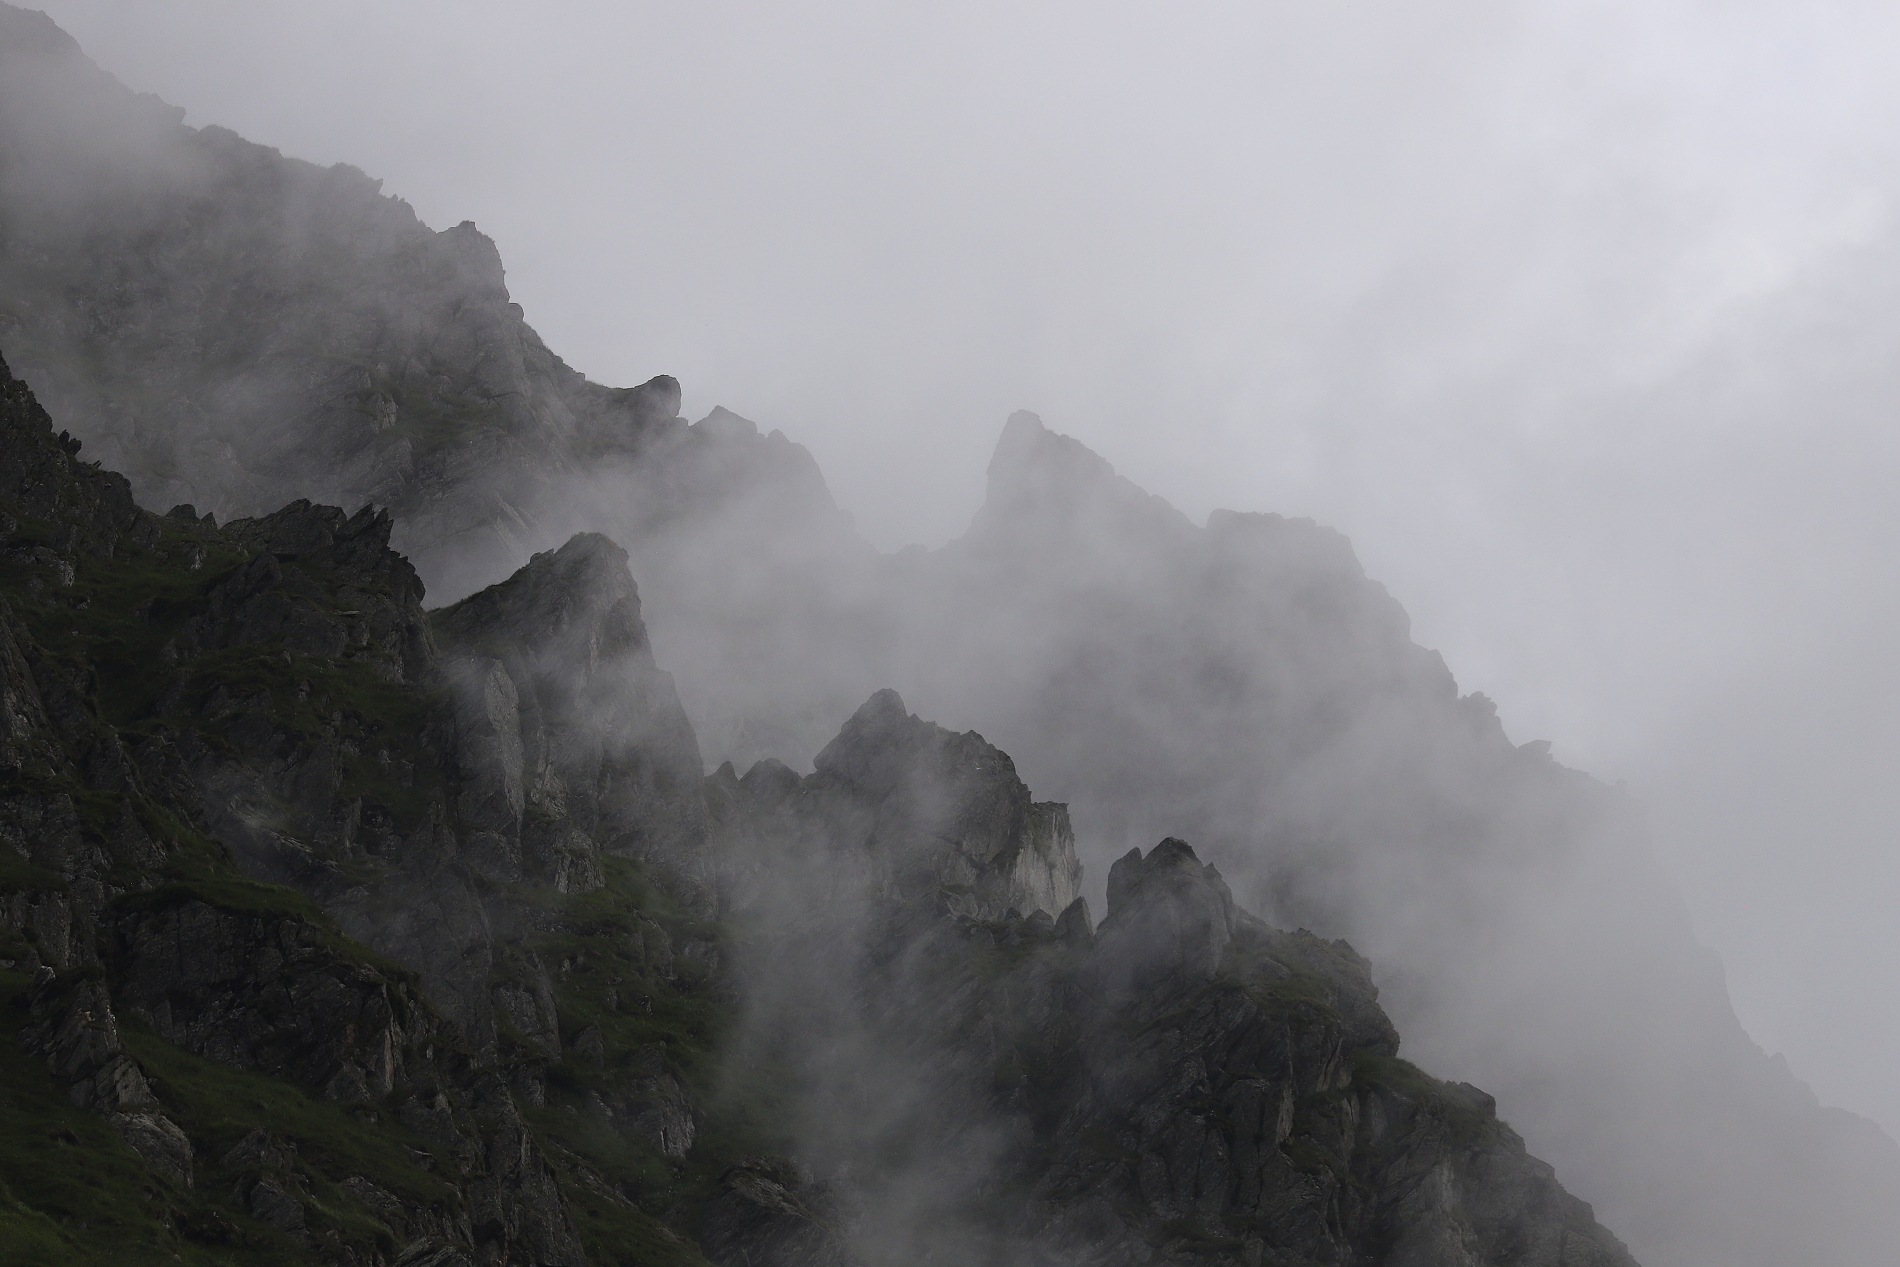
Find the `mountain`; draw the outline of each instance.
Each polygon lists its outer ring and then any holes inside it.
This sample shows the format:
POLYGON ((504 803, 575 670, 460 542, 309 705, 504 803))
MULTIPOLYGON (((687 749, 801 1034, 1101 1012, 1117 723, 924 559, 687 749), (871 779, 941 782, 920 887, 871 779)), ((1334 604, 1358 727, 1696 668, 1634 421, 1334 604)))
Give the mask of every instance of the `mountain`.
POLYGON ((436 585, 462 593, 511 573, 564 507, 562 481, 586 469, 638 470, 645 483, 644 521, 653 532, 677 516, 705 513, 723 484, 750 475, 734 463, 765 464, 792 487, 818 482, 809 458, 789 445, 733 446, 716 418, 695 429, 677 420, 679 384, 663 375, 630 390, 591 384, 547 350, 509 299, 496 246, 468 222, 437 233, 357 169, 301 164, 219 128, 183 128, 181 111, 124 89, 85 59, 71 39, 42 15, 9 7, 0 13, 0 200, 6 207, 6 247, 0 254, 0 338, 58 415, 96 421, 94 450, 151 504, 192 503, 222 517, 266 512, 296 498, 391 507, 399 524, 395 541, 436 585))
POLYGON ((1088 917, 1064 806, 1033 801, 1005 753, 912 717, 889 690, 871 697, 802 779, 777 765, 704 777, 690 724, 652 654, 623 550, 585 534, 456 605, 426 613, 414 569, 389 547, 389 517, 298 502, 252 520, 139 509, 124 478, 91 465, 0 361, 0 1007, 10 1016, 0 1128, 0 1260, 39 1263, 585 1264, 910 1262, 971 1253, 993 1263, 1474 1263, 1626 1267, 1633 1261, 1471 1087, 1440 1084, 1403 1061, 1362 960, 1344 943, 1275 930, 1237 908, 1217 872, 1176 839, 1118 862, 1100 929, 1088 917))
POLYGON ((1106 918, 1096 927, 1081 897, 1065 806, 1032 803, 1008 756, 972 733, 955 734, 908 714, 896 693, 882 690, 857 711, 803 779, 764 762, 740 780, 721 770, 720 847, 728 872, 761 878, 734 897, 738 963, 751 1005, 735 1046, 743 1077, 764 1057, 797 1071, 805 1156, 851 1180, 859 1196, 859 1241, 878 1262, 1113 1263, 1169 1262, 1630 1264, 1623 1248, 1495 1116, 1492 1098, 1470 1086, 1436 1083, 1402 1060, 1364 962, 1346 943, 1273 929, 1237 906, 1219 873, 1177 838, 1123 856, 1108 875, 1106 918))
MULTIPOLYGON (((943 549, 882 556, 854 537, 803 449, 723 410, 689 425, 665 376, 628 390, 590 385, 551 356, 508 301, 495 248, 469 225, 434 234, 358 172, 301 165, 124 90, 41 16, 0 8, 0 342, 59 417, 146 500, 257 518, 294 499, 386 506, 390 537, 437 596, 461 599, 591 531, 627 552, 654 663, 667 666, 697 752, 735 767, 706 786, 702 822, 683 788, 686 742, 662 742, 625 774, 672 807, 613 838, 654 841, 641 864, 689 875, 695 840, 722 862, 701 882, 727 918, 758 919, 748 894, 788 886, 816 903, 868 882, 800 812, 743 808, 780 794, 801 806, 839 724, 879 689, 1010 754, 1023 782, 1066 805, 1073 853, 1085 889, 1130 848, 1182 837, 1221 871, 1244 908, 1362 949, 1411 1056, 1432 1071, 1483 1084, 1527 1141, 1651 1265, 1883 1264, 1899 1238, 1900 1151, 1868 1123, 1823 1106, 1736 1023, 1716 959, 1695 942, 1679 900, 1652 861, 1635 805, 1532 745, 1513 745, 1488 700, 1461 690, 1337 533, 1304 521, 1222 511, 1198 526, 1029 414, 1008 421, 970 532, 943 549), (810 893, 782 871, 769 838, 825 882, 810 893)), ((541 829, 522 761, 563 747, 532 710, 585 697, 483 634, 464 631, 444 675, 470 692, 471 754, 454 778, 483 791, 485 884, 593 882, 593 854, 541 829)), ((966 861, 956 918, 993 922, 1000 874, 966 861)), ((757 990, 795 968, 853 982, 862 964, 758 963, 740 954, 732 969, 757 990)), ((730 1192, 805 1192, 796 1174, 753 1169, 730 1192)), ((506 626, 535 602, 489 594, 467 609, 506 626)), ((1062 853, 1054 819, 1013 857, 1062 853)), ((350 935, 400 949, 399 931, 369 922, 350 935)), ((842 1187, 812 1179, 810 1200, 831 1211, 842 1187)), ((451 1011, 448 962, 424 975, 451 1011)), ((295 849, 269 879, 298 884, 295 849)), ((921 759, 950 759, 913 735, 921 759)))

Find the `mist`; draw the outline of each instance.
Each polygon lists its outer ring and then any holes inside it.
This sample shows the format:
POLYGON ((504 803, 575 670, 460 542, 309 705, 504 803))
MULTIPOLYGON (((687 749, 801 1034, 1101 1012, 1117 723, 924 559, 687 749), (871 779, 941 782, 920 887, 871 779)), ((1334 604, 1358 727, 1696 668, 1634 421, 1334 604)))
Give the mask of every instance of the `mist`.
POLYGON ((814 450, 841 503, 879 545, 946 541, 968 520, 997 418, 1034 407, 1195 517, 1217 506, 1310 514, 1344 529, 1461 678, 1497 698, 1514 735, 1554 740, 1560 759, 1637 785, 1750 1029, 1834 1101, 1900 1125, 1884 1072, 1900 1054, 1900 1017, 1871 1003, 1893 954, 1896 679, 1877 638, 1900 606, 1888 560, 1900 523, 1889 496, 1897 444, 1886 420, 1892 255, 1892 12, 1879 4, 1441 5, 1428 12, 1244 6, 974 6, 902 17, 868 6, 541 7, 333 4, 286 14, 230 4, 88 2, 46 6, 108 70, 190 112, 316 162, 349 161, 386 179, 434 225, 472 217, 504 245, 511 290, 552 345, 597 380, 681 377, 692 413, 721 403, 782 428, 814 450))
POLYGON ((598 381, 680 377, 690 418, 721 403, 805 443, 863 533, 884 548, 956 538, 983 495, 983 468, 1003 417, 1027 406, 1200 523, 1217 506, 1312 516, 1345 532, 1463 686, 1492 696, 1513 740, 1550 739, 1563 763, 1630 784, 1751 1034, 1832 1102, 1900 1129, 1890 1078, 1900 1040, 1890 981, 1900 683, 1883 643, 1900 605, 1893 569, 1892 287, 1891 66, 1897 21, 1878 7, 1592 3, 1395 13, 1294 8, 978 7, 901 18, 869 7, 702 6, 630 16, 601 6, 544 6, 530 25, 503 7, 337 5, 283 16, 228 5, 50 4, 47 10, 120 79, 289 154, 364 167, 439 227, 471 217, 502 244, 511 292, 552 347, 598 381))

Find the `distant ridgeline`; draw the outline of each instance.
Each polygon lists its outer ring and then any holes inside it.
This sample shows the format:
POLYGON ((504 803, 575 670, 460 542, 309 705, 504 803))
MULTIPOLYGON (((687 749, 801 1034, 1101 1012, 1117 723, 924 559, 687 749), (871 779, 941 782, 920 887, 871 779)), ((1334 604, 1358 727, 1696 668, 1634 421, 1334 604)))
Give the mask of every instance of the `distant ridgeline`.
POLYGON ((0 1262, 421 1263, 1623 1264, 1631 1260, 1495 1112, 1652 1267, 1884 1266, 1900 1241, 1900 1150, 1868 1123, 1827 1108, 1751 1042, 1620 796, 1507 737, 1488 701, 1459 689, 1338 534, 1305 521, 1221 512, 1199 527, 1027 413, 1009 419, 970 532, 941 550, 881 555, 855 535, 806 450, 722 409, 689 426, 670 377, 619 390, 591 384, 548 351, 509 300, 496 247, 470 224, 435 233, 361 172, 293 161, 119 86, 43 16, 0 4, 0 346, 11 360, 0 427, 0 1047, 0 1262), (1099 927, 1080 901, 1084 869, 1108 883, 1099 927))

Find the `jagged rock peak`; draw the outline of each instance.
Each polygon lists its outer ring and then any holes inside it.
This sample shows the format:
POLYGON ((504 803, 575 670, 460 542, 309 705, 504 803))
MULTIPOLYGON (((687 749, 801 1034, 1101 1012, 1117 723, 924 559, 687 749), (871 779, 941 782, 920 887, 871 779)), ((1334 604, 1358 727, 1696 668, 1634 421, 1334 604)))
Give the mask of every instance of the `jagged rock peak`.
POLYGON ((471 221, 466 220, 451 228, 440 231, 438 237, 445 244, 471 287, 486 297, 506 302, 508 298, 505 282, 505 270, 497 244, 471 221))
POLYGON ((475 828, 466 854, 485 876, 512 882, 528 876, 564 892, 586 891, 603 883, 602 852, 657 862, 677 874, 682 899, 697 904, 708 896, 693 881, 706 824, 703 771, 696 738, 669 675, 656 667, 624 549, 598 533, 581 533, 557 550, 538 554, 511 577, 437 613, 435 627, 457 697, 457 732, 463 740, 458 805, 462 820, 475 828))
POLYGON ((711 438, 746 440, 756 439, 761 433, 756 423, 722 406, 716 406, 706 417, 693 424, 693 430, 711 438))
MULTIPOLYGON (((765 758, 755 763, 738 782, 738 786, 749 795, 759 799, 781 801, 795 791, 800 781, 799 776, 783 763, 774 758, 765 758)), ((730 770, 730 764, 722 768, 730 770)))
MULTIPOLYGON (((330 565, 360 572, 366 580, 374 580, 388 586, 396 602, 406 607, 419 607, 425 595, 425 587, 409 561, 389 548, 393 523, 386 509, 367 505, 351 516, 336 506, 318 505, 302 498, 267 516, 236 520, 225 526, 225 534, 255 553, 274 555, 280 559, 321 558, 330 565)), ((195 518, 195 509, 181 505, 168 513, 168 518, 195 518)))
POLYGON ((0 354, 0 402, 8 411, 13 425, 51 434, 52 418, 41 405, 26 383, 15 376, 3 354, 0 354))
POLYGON ((980 540, 992 536, 1022 537, 1026 528, 1031 536, 1103 538, 1104 534, 1149 536, 1170 541, 1193 529, 1191 522, 1162 498, 1148 493, 1117 473, 1111 464, 1077 439, 1050 430, 1036 414, 1020 410, 1010 416, 987 468, 987 496, 972 525, 971 537, 980 540))
POLYGON ((1130 979, 1144 982, 1158 973, 1184 972, 1198 977, 1213 973, 1237 927, 1237 910, 1230 890, 1215 867, 1202 864, 1186 841, 1167 837, 1144 856, 1135 848, 1112 865, 1107 884, 1107 913, 1100 930, 1108 957, 1130 979))
POLYGON ((652 668, 652 658, 626 551, 600 533, 578 533, 556 551, 539 553, 511 577, 471 596, 437 614, 437 627, 449 638, 471 645, 503 637, 546 652, 579 653, 589 663, 632 656, 644 667, 652 668))
POLYGON ((956 894, 963 913, 994 919, 1007 911, 1060 913, 1076 899, 1081 874, 1066 804, 1033 801, 1010 757, 974 732, 955 733, 909 713, 897 692, 887 688, 873 693, 815 760, 814 785, 832 790, 873 814, 875 844, 901 894, 935 901, 942 892, 956 894))
POLYGON ((1113 466, 1075 438, 1053 432, 1036 413, 1018 410, 1009 416, 987 468, 993 494, 998 485, 1034 477, 1039 474, 1045 479, 1059 472, 1070 479, 1111 480, 1117 478, 1113 466))
POLYGON ((619 406, 630 409, 641 419, 670 419, 678 417, 683 397, 682 387, 678 379, 671 375, 660 374, 633 388, 611 389, 611 396, 619 406))
POLYGON ((1185 841, 1171 837, 1163 840, 1144 856, 1139 848, 1132 849, 1112 866, 1107 883, 1107 919, 1127 918, 1136 906, 1153 900, 1160 894, 1202 889, 1224 896, 1222 920, 1230 926, 1232 922, 1232 899, 1217 868, 1200 862, 1192 847, 1185 841))
MULTIPOLYGON (((910 713, 896 690, 885 687, 875 692, 847 721, 841 731, 814 759, 815 770, 841 778, 864 796, 881 797, 888 794, 913 767, 919 750, 944 731, 910 713)), ((998 753, 1005 763, 1010 759, 998 753)))

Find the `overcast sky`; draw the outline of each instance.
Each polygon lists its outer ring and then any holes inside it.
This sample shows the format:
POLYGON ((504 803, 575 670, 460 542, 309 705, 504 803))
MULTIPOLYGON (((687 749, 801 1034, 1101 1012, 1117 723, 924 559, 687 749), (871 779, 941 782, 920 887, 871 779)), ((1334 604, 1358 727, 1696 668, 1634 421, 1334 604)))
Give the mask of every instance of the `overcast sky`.
POLYGON ((1724 953, 1743 1020, 1827 1098, 1900 1128, 1900 681, 1893 636, 1900 619, 1900 244, 1894 224, 1900 6, 1851 0, 1544 0, 1540 3, 997 3, 462 3, 337 0, 294 6, 195 0, 64 0, 45 8, 123 81, 292 155, 365 168, 437 228, 471 218, 499 241, 514 295, 553 349, 612 385, 678 374, 691 417, 721 403, 809 445, 865 533, 885 548, 957 534, 981 496, 983 463, 1008 411, 1031 408, 1197 518, 1217 506, 1311 515, 1345 530, 1464 684, 1497 698, 1511 734, 1643 794, 1705 938, 1724 953))

